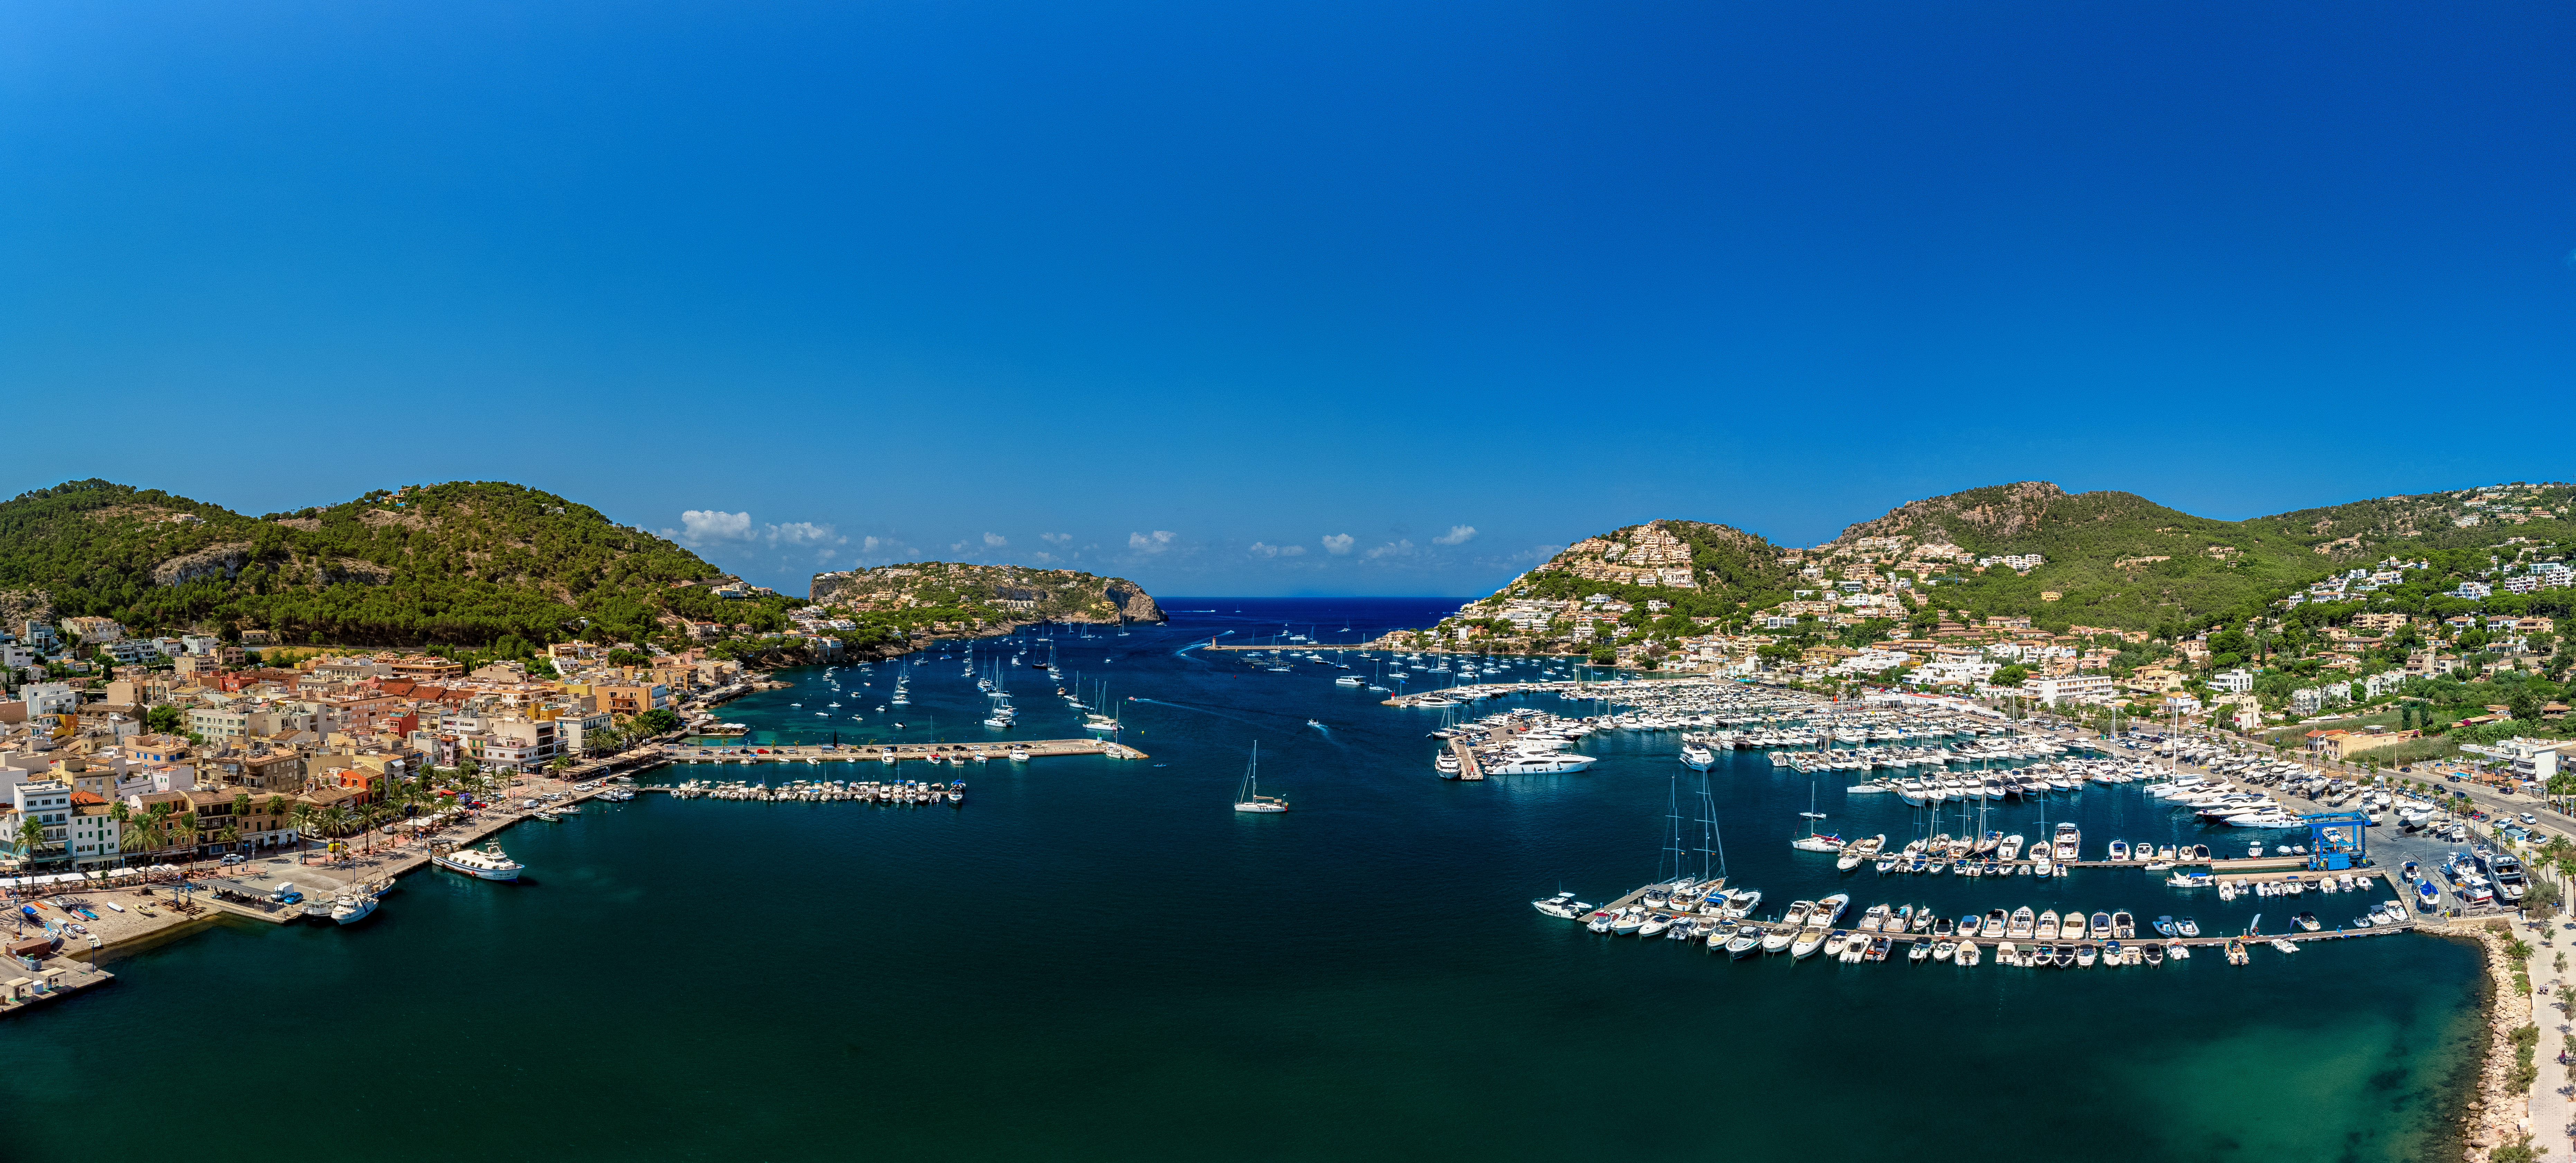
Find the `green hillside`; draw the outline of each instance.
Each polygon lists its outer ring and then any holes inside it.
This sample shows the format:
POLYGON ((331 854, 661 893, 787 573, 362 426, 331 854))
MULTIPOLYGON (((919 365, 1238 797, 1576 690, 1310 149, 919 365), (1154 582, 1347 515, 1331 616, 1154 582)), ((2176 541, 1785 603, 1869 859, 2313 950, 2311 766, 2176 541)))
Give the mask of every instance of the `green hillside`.
POLYGON ((2253 607, 2335 569, 2337 562, 2316 552, 2311 542, 2261 522, 2234 522, 2198 517, 2119 491, 2070 494, 2047 482, 2020 482, 1920 500, 1846 529, 1833 545, 1846 548, 1868 538, 1909 537, 1915 547, 1947 543, 1981 557, 2038 554, 2047 561, 2024 575, 1998 563, 1980 571, 1968 563, 1937 569, 1928 595, 1934 606, 1986 614, 2026 614, 2049 625, 2086 624, 2130 628, 2187 622, 2222 612, 2253 607))
POLYGON ((2070 494, 2047 482, 2019 482, 1911 502, 1883 516, 1848 527, 1831 547, 1853 549, 1867 538, 1904 538, 1910 548, 1947 542, 1980 557, 2039 554, 2047 561, 2024 575, 2002 565, 1939 568, 1930 594, 1936 607, 1986 614, 2027 614, 2045 626, 2084 624, 2140 629, 2196 623, 2221 615, 2247 616, 2293 589, 2359 563, 2465 551, 2483 559, 2490 547, 2515 537, 2546 543, 2566 541, 2575 531, 2561 517, 2575 491, 2564 485, 2513 485, 2426 495, 2390 497, 2238 521, 2197 517, 2121 491, 2070 494))
POLYGON ((386 645, 489 645, 511 636, 532 643, 568 638, 586 619, 637 639, 664 613, 711 619, 724 602, 703 587, 672 584, 717 579, 724 573, 687 550, 560 497, 504 482, 460 482, 372 493, 347 503, 255 518, 164 492, 89 479, 23 494, 0 505, 0 591, 15 591, 20 607, 48 598, 54 616, 103 615, 140 632, 267 629, 281 642, 386 645))

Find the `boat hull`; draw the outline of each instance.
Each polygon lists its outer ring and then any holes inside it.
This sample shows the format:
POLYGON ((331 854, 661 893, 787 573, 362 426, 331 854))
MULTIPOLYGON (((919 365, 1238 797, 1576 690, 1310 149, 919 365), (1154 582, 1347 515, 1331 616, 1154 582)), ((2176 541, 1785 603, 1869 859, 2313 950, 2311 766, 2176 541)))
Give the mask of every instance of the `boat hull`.
POLYGON ((460 863, 443 854, 433 856, 433 863, 440 867, 480 879, 496 881, 516 881, 523 870, 519 868, 484 868, 460 863))

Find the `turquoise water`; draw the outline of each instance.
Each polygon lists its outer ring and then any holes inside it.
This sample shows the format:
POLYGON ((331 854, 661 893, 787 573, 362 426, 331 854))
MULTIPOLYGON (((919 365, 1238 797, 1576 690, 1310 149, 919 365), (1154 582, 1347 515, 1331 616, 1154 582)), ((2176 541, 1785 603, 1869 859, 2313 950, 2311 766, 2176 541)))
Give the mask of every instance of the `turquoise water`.
MULTIPOLYGON (((2155 1159, 2425 1159, 2446 1156, 2440 1112, 2477 1050, 2475 954, 2429 937, 2342 942, 2233 969, 2214 955, 2152 969, 2061 971, 1725 960, 1676 942, 1599 937, 1527 907, 1561 881, 1595 901, 1653 877, 1673 762, 1670 735, 1596 737, 1590 774, 1457 784, 1431 778, 1430 712, 1394 712, 1308 664, 1291 676, 1176 652, 1188 639, 1305 609, 1415 625, 1432 606, 1174 600, 1176 625, 1058 646, 1063 664, 1158 702, 1127 707, 1147 762, 1066 759, 962 769, 970 800, 958 810, 674 800, 651 795, 503 837, 533 872, 515 887, 417 875, 361 928, 231 926, 122 959, 114 988, 6 1022, 21 1110, 60 1109, 174 1081, 270 1111, 297 1147, 389 1160, 489 1156, 621 1159, 1056 1158, 1564 1157, 1661 1148, 1696 1157, 1832 1150, 1930 1159, 2106 1147, 2155 1159), (1227 810, 1254 738, 1266 788, 1295 802, 1281 817, 1227 810)), ((2113 872, 2035 883, 1837 875, 1827 860, 1787 849, 1809 782, 1751 757, 1717 773, 1731 875, 1779 902, 1845 886, 1857 901, 1931 902, 1950 912, 2048 900, 2240 927, 2256 912, 2113 872)), ((69 1117, 15 1121, 11 1156, 267 1158, 281 1146, 182 1116, 99 1125, 69 1117)), ((2051 805, 2101 839, 2170 834, 2170 815, 2128 789, 2096 789, 2051 805)), ((821 678, 803 671, 799 688, 733 704, 727 713, 785 737, 806 737, 821 678)), ((983 705, 953 660, 914 668, 915 708, 961 725, 983 705)), ((1837 780, 1819 788, 1831 828, 1904 835, 1908 810, 1890 797, 1843 798, 1837 780)), ((1073 716, 1021 670, 1022 737, 1072 735, 1073 716)), ((770 772, 875 779, 866 765, 770 772)), ((2307 904, 2329 918, 2352 896, 2307 904)))

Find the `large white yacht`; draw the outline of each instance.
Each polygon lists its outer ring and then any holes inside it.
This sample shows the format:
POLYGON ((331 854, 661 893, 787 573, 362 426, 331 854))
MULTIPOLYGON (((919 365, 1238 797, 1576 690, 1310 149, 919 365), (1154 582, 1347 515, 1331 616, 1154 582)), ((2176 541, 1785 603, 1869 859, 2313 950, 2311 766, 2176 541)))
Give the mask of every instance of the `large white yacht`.
POLYGON ((508 857, 495 841, 487 844, 481 849, 460 848, 434 854, 432 860, 438 866, 486 880, 515 881, 523 870, 523 865, 508 857))
POLYGON ((1485 769, 1488 775, 1539 774, 1573 772, 1587 769, 1598 761, 1596 757, 1568 752, 1522 748, 1507 758, 1498 759, 1488 764, 1485 769))

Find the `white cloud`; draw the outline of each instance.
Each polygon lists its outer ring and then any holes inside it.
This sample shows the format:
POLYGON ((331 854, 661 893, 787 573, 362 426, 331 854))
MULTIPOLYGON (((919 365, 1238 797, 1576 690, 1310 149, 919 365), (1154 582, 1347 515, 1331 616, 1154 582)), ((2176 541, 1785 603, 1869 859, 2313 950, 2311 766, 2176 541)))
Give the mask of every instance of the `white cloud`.
POLYGON ((1302 556, 1307 552, 1302 545, 1275 546, 1256 541, 1248 548, 1251 554, 1262 558, 1293 557, 1302 556))
POLYGON ((731 513, 720 510, 689 510, 682 513, 682 529, 662 531, 663 535, 695 548, 723 542, 764 543, 772 545, 808 545, 817 546, 846 544, 849 539, 837 534, 833 525, 808 522, 796 522, 755 526, 748 512, 731 513))
POLYGON ((1008 538, 986 531, 982 536, 982 541, 987 548, 1000 548, 1008 545, 1008 538))
POLYGON ((690 510, 682 513, 683 530, 682 539, 693 544, 705 541, 743 539, 749 536, 751 521, 749 512, 729 513, 718 510, 690 510))
POLYGON ((1072 540, 1072 535, 1065 533, 1041 533, 1041 539, 1059 547, 1066 545, 1072 540))
POLYGON ((1046 551, 1039 551, 1031 554, 1031 560, 1040 563, 1045 563, 1057 560, 1056 556, 1046 551))
POLYGON ((874 536, 868 536, 863 539, 862 546, 862 552, 873 553, 882 545, 890 546, 891 542, 885 542, 874 536))
POLYGON ((1364 556, 1369 559, 1376 559, 1392 555, 1410 555, 1414 550, 1414 544, 1408 540, 1399 541, 1382 545, 1367 551, 1364 556))
POLYGON ((961 540, 951 544, 950 549, 951 553, 961 553, 966 549, 968 542, 961 540))
POLYGON ((1346 533, 1322 536, 1321 541, 1327 552, 1336 555, 1345 555, 1351 552, 1355 539, 1352 535, 1346 533))
POLYGON ((1160 553, 1168 549, 1176 536, 1174 532, 1166 530, 1157 530, 1149 535, 1141 532, 1131 532, 1128 542, 1129 549, 1147 553, 1160 553))
POLYGON ((1461 544, 1473 538, 1477 532, 1474 526, 1461 524, 1452 526, 1447 534, 1431 538, 1434 543, 1442 545, 1456 545, 1461 544))

